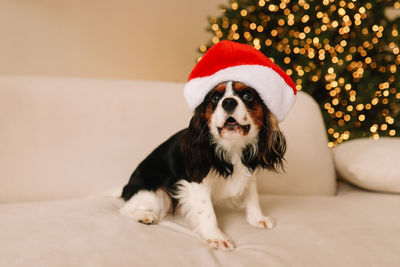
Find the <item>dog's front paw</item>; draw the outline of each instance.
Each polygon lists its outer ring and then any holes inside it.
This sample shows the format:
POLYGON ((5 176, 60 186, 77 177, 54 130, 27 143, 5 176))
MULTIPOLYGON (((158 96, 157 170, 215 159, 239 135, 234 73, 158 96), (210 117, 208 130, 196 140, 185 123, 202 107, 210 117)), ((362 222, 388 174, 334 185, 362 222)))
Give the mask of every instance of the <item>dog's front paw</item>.
POLYGON ((234 249, 234 245, 232 241, 228 239, 207 239, 206 241, 208 246, 215 249, 220 250, 226 250, 230 251, 234 249))
POLYGON ((149 225, 158 223, 158 218, 156 214, 154 212, 145 210, 136 210, 132 215, 133 218, 137 221, 141 223, 149 225))
POLYGON ((225 250, 230 251, 234 249, 235 247, 233 243, 229 237, 222 233, 222 232, 219 231, 212 234, 203 234, 202 236, 206 242, 208 246, 214 249, 221 250, 225 250))
POLYGON ((276 223, 274 219, 272 217, 268 216, 262 216, 258 217, 247 217, 247 220, 249 224, 257 228, 266 229, 271 229, 275 227, 276 223))

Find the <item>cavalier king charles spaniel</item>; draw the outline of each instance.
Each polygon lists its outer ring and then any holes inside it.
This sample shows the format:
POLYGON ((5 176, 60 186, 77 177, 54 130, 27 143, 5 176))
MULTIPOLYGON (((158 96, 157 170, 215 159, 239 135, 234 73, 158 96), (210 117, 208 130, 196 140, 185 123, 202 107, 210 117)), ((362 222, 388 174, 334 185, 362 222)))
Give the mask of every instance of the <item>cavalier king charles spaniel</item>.
POLYGON ((230 238, 219 229, 213 205, 224 204, 235 204, 245 209, 247 222, 254 227, 265 229, 273 228, 275 224, 274 219, 264 215, 260 207, 254 172, 258 169, 277 171, 283 168, 284 155, 286 148, 285 138, 279 128, 277 119, 264 103, 256 90, 241 82, 227 81, 216 85, 206 96, 204 100, 196 109, 188 127, 172 136, 157 148, 139 164, 121 194, 126 203, 119 212, 145 224, 154 224, 161 220, 167 213, 177 207, 194 229, 210 247, 217 249, 232 250, 234 245, 230 238))

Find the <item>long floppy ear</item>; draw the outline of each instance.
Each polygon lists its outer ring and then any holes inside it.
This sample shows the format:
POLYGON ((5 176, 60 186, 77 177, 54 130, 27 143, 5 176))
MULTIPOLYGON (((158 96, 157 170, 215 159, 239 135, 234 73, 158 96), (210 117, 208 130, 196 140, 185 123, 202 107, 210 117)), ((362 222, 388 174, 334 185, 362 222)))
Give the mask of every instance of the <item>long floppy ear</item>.
POLYGON ((195 111, 188 128, 183 133, 181 144, 181 150, 184 162, 185 170, 188 180, 200 183, 209 172, 212 164, 212 160, 211 139, 208 124, 207 126, 207 121, 203 115, 202 105, 195 109, 195 111))
POLYGON ((286 140, 282 132, 280 131, 277 119, 268 109, 264 109, 264 124, 259 133, 258 152, 259 164, 264 168, 274 171, 284 170, 284 155, 286 151, 286 140))

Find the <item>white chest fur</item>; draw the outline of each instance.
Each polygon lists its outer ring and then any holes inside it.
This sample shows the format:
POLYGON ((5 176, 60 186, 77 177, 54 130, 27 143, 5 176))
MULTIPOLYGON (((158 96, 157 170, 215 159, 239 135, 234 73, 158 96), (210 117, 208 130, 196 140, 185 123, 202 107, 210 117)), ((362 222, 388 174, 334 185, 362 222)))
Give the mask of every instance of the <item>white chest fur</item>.
POLYGON ((242 201, 247 191, 248 185, 250 180, 254 179, 252 175, 246 167, 242 163, 238 156, 234 156, 231 160, 234 168, 232 175, 226 178, 220 176, 214 172, 211 172, 203 181, 203 183, 207 184, 210 188, 212 198, 214 203, 219 205, 224 204, 240 204, 242 201))

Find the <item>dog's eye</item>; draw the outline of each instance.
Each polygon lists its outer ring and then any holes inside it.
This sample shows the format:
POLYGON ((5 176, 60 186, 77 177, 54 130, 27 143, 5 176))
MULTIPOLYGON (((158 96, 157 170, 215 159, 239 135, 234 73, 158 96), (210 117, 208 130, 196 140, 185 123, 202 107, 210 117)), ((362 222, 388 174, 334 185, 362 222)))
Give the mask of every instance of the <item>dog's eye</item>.
POLYGON ((219 95, 215 95, 211 98, 211 102, 214 104, 217 104, 221 98, 221 96, 219 95))
POLYGON ((253 100, 254 98, 254 94, 251 92, 245 92, 242 96, 242 97, 244 100, 249 102, 253 100))

